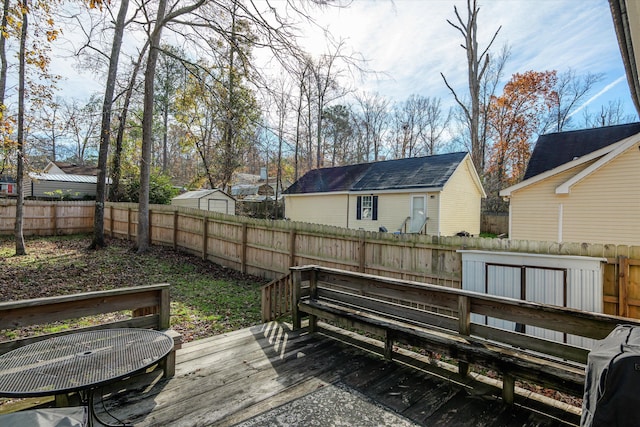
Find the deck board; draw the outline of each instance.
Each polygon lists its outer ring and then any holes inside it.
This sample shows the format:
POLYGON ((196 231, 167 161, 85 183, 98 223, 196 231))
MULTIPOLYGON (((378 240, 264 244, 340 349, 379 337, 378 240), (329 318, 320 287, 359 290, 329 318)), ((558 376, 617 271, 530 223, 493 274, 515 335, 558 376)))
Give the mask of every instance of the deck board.
MULTIPOLYGON (((459 383, 395 361, 386 361, 380 356, 321 334, 309 334, 305 330, 291 331, 285 324, 270 323, 186 344, 177 353, 176 376, 169 380, 162 379, 156 370, 104 390, 106 411, 139 427, 154 426, 216 426, 297 425, 292 419, 297 413, 299 422, 314 425, 309 417, 316 413, 326 421, 329 416, 344 417, 340 399, 360 412, 359 425, 384 425, 381 420, 388 420, 388 424, 436 426, 464 425, 509 426, 558 426, 567 424, 517 406, 505 406, 499 398, 481 393, 475 394, 459 383), (380 422, 367 424, 374 413, 380 422)), ((108 422, 114 422, 100 409, 98 414, 108 422)))

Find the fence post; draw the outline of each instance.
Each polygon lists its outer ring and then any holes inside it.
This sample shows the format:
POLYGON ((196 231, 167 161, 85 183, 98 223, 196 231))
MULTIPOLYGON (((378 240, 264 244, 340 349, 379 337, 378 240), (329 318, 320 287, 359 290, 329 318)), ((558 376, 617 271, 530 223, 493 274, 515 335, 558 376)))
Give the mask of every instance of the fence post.
POLYGON ((152 245, 153 241, 152 234, 153 212, 150 208, 148 214, 149 217, 148 221, 148 241, 149 245, 152 245))
POLYGON ((296 231, 295 229, 291 229, 289 235, 289 267, 291 267, 295 266, 295 259, 296 253, 295 255, 296 235, 296 231))
POLYGON ((629 265, 629 259, 625 256, 620 255, 618 258, 618 284, 619 292, 618 311, 618 315, 625 317, 628 315, 628 287, 629 265))
POLYGON ((359 234, 359 272, 361 273, 365 273, 366 250, 365 243, 366 245, 365 238, 365 233, 366 232, 362 231, 359 234))
POLYGON ((51 207, 52 215, 52 220, 53 235, 57 237, 58 232, 57 227, 57 205, 53 202, 51 207))
POLYGON ((114 209, 113 205, 110 205, 110 220, 109 222, 110 232, 109 234, 112 239, 114 235, 114 209))
POLYGON ((247 267, 247 223, 243 221, 242 226, 241 249, 241 272, 246 275, 247 267))
POLYGON ((177 249, 177 245, 178 225, 178 214, 177 210, 174 210, 173 225, 173 249, 175 250, 177 249))
POLYGON ((131 207, 128 208, 127 217, 127 240, 131 241, 130 240, 132 239, 131 232, 132 212, 132 211, 131 207))
MULTIPOLYGON (((272 320, 273 320, 272 309, 272 304, 271 299, 272 290, 271 286, 263 286, 261 290, 261 309, 262 313, 261 315, 263 324, 272 320)), ((295 328, 295 322, 293 322, 294 330, 295 328)))
MULTIPOLYGON (((459 330, 459 334, 465 336, 470 336, 470 301, 469 297, 461 295, 462 296, 458 296, 458 312, 459 330)), ((468 375, 469 368, 469 364, 467 362, 459 361, 458 364, 458 370, 460 375, 464 377, 468 375)))
POLYGON ((298 303, 300 299, 301 290, 302 274, 300 270, 292 270, 291 273, 292 282, 291 303, 292 321, 293 329, 296 330, 301 328, 301 319, 300 314, 298 310, 298 303))
MULTIPOLYGON (((317 271, 316 267, 309 270, 309 284, 310 300, 317 300, 317 271)), ((309 332, 313 333, 317 331, 317 316, 309 314, 309 332)))
POLYGON ((208 239, 208 224, 207 217, 203 215, 203 225, 202 240, 203 238, 202 245, 202 259, 205 260, 207 259, 208 239))

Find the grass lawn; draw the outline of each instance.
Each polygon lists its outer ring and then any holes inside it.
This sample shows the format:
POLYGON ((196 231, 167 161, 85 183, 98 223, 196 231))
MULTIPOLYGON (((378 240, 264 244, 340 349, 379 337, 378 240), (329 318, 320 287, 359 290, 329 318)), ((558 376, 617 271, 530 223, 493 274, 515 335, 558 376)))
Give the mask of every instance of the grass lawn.
MULTIPOLYGON (((107 249, 92 251, 87 249, 91 241, 91 236, 83 235, 50 237, 31 237, 26 239, 27 256, 15 257, 15 243, 11 236, 0 236, 0 301, 7 301, 161 283, 171 283, 171 327, 182 333, 185 342, 253 325, 260 323, 260 289, 268 280, 243 274, 203 260, 197 257, 162 247, 152 247, 148 254, 140 255, 134 251, 132 242, 115 239, 109 240, 107 249)), ((22 334, 29 334, 33 331, 0 331, 0 340, 14 338, 22 334)), ((55 324, 33 329, 47 331, 53 331, 69 327, 69 324, 55 324)), ((79 319, 78 324, 89 324, 97 322, 95 318, 79 319)), ((114 313, 111 317, 125 317, 124 313, 114 313)))

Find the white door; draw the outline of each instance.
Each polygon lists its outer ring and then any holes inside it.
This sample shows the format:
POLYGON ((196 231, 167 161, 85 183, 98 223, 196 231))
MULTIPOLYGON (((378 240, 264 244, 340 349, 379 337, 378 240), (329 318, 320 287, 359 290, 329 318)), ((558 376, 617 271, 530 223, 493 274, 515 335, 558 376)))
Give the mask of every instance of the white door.
POLYGON ((421 231, 421 229, 425 222, 426 216, 426 196, 411 196, 411 212, 410 233, 417 233, 421 231))

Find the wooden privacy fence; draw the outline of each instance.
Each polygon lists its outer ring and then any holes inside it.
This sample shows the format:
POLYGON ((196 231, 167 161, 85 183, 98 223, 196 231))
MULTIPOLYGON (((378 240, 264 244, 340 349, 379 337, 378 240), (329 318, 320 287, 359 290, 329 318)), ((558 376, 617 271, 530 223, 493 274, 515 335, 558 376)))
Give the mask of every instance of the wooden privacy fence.
POLYGON ((498 235, 504 234, 508 234, 509 230, 509 218, 508 213, 487 213, 483 212, 481 215, 481 224, 480 229, 482 233, 490 233, 498 235))
MULTIPOLYGON (((395 235, 388 233, 374 233, 313 224, 255 219, 187 208, 159 205, 150 208, 150 243, 173 247, 245 273, 276 279, 287 273, 290 267, 313 263, 330 267, 419 281, 460 288, 460 258, 454 248, 432 243, 426 236, 412 235, 395 235)), ((108 203, 105 208, 105 233, 116 238, 134 239, 137 235, 138 208, 137 204, 116 204, 108 203)))
MULTIPOLYGON (((23 235, 53 235, 87 233, 93 230, 95 202, 91 201, 76 201, 62 202, 42 201, 25 201, 24 206, 23 235)), ((14 233, 16 213, 16 201, 9 199, 0 199, 0 235, 10 235, 14 233)))
MULTIPOLYGON (((640 318, 640 246, 546 242, 466 237, 449 237, 368 232, 314 224, 256 219, 164 205, 150 205, 150 243, 182 250, 239 271, 276 280, 286 274, 290 267, 311 264, 357 272, 460 288, 462 265, 459 249, 473 249, 494 251, 601 257, 607 259, 603 271, 603 301, 604 313, 640 318)), ((93 228, 94 202, 45 202, 27 201, 25 205, 25 234, 49 235, 91 232, 93 228)), ((138 204, 107 203, 105 207, 105 233, 113 237, 134 240, 137 235, 138 204)), ((15 201, 0 199, 0 234, 12 234, 15 220, 15 201)))
MULTIPOLYGON (((240 271, 276 280, 287 273, 290 267, 312 264, 369 274, 460 288, 462 263, 458 249, 470 249, 600 257, 607 258, 603 271, 603 313, 640 318, 640 246, 542 242, 466 237, 448 237, 368 232, 299 222, 261 220, 220 214, 201 210, 159 205, 150 208, 150 243, 174 247, 240 271)), ((137 234, 137 204, 108 203, 105 209, 105 232, 116 238, 134 239, 137 234)))

